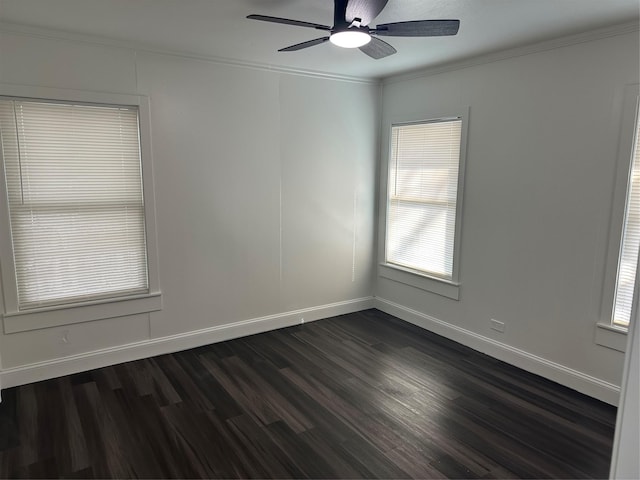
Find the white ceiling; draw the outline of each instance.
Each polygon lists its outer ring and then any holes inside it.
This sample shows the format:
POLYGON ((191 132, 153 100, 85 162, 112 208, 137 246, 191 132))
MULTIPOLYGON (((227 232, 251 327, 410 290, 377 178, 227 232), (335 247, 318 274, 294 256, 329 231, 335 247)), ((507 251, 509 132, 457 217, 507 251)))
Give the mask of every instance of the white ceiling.
POLYGON ((244 18, 251 13, 291 18, 328 25, 332 24, 333 0, 0 0, 0 21, 105 37, 144 45, 153 50, 165 50, 252 63, 356 77, 382 77, 411 70, 424 68, 491 52, 615 24, 638 21, 640 2, 636 0, 391 0, 373 24, 413 20, 458 18, 461 22, 459 34, 454 37, 426 38, 384 38, 398 50, 397 54, 381 60, 373 60, 357 50, 345 50, 327 43, 297 52, 278 53, 276 49, 322 36, 323 32, 298 27, 254 21, 244 18))

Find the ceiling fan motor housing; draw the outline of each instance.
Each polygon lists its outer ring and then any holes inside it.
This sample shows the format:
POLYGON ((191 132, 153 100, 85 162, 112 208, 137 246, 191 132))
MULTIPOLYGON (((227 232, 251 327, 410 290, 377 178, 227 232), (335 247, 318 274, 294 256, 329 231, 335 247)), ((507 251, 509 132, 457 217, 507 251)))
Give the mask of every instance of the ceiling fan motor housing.
POLYGON ((335 0, 334 16, 334 20, 333 24, 332 33, 334 32, 343 31, 349 28, 351 22, 347 22, 346 15, 348 0, 335 0))

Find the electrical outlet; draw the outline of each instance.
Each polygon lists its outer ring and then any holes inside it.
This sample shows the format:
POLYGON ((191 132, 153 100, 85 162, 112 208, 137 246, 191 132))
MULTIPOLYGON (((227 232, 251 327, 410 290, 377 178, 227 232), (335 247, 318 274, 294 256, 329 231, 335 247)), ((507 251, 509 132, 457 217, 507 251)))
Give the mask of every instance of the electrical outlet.
POLYGON ((490 319, 491 329, 502 333, 505 331, 505 323, 494 319, 490 319))

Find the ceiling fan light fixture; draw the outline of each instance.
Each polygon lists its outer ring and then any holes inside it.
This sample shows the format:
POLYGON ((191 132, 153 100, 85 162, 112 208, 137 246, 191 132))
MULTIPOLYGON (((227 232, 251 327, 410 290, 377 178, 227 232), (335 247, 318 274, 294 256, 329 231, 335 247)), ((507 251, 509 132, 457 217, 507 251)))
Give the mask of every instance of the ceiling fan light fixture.
POLYGON ((324 36, 285 47, 278 50, 278 52, 292 52, 323 44, 328 41, 342 48, 360 48, 361 52, 376 60, 384 58, 397 53, 395 48, 378 37, 435 37, 457 35, 460 25, 460 21, 455 19, 433 20, 417 20, 380 24, 374 27, 370 26, 372 21, 382 12, 389 0, 333 0, 334 5, 333 26, 325 25, 292 19, 253 14, 246 18, 261 21, 308 28, 323 31, 324 36))
POLYGON ((343 48, 357 48, 367 44, 371 41, 371 36, 366 32, 358 30, 345 30, 341 31, 335 32, 330 35, 330 40, 333 44, 343 48))

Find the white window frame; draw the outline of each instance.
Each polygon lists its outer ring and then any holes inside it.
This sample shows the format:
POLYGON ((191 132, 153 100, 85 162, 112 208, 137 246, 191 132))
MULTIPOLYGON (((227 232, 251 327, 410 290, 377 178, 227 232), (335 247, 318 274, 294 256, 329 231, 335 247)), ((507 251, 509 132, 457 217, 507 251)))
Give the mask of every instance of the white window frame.
POLYGON ((459 300, 460 286, 460 250, 462 231, 462 214, 468 130, 469 107, 461 107, 441 112, 431 112, 427 114, 406 116, 401 118, 388 119, 384 124, 384 133, 382 137, 382 150, 383 154, 381 170, 380 203, 381 216, 382 220, 379 226, 379 235, 380 239, 378 253, 379 262, 378 267, 378 275, 386 279, 411 286, 455 300, 459 300), (431 275, 422 271, 412 269, 386 262, 386 253, 388 214, 388 184, 390 176, 391 146, 391 133, 394 126, 424 123, 446 120, 457 119, 462 121, 457 193, 454 246, 452 278, 450 280, 431 275))
POLYGON ((618 142, 614 190, 608 241, 605 272, 599 320, 596 325, 595 343, 622 352, 626 350, 628 327, 613 323, 613 312, 625 214, 629 183, 629 177, 632 165, 633 157, 634 142, 638 124, 640 89, 638 84, 625 86, 622 98, 622 117, 618 142))
MULTIPOLYGON (((84 91, 0 84, 0 96, 69 102, 88 103, 103 105, 111 105, 134 106, 138 108, 140 135, 140 147, 145 213, 144 217, 146 234, 148 279, 149 287, 147 293, 29 309, 21 312, 18 308, 18 296, 13 255, 12 241, 1 241, 0 246, 0 264, 4 305, 2 317, 4 330, 6 334, 103 319, 145 313, 162 309, 162 298, 160 290, 157 244, 153 166, 152 158, 149 99, 145 96, 91 92, 84 91)), ((11 240, 8 198, 4 173, 4 165, 0 149, 0 194, 3 200, 0 207, 0 238, 11 240)))

